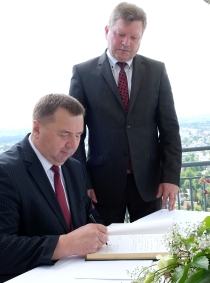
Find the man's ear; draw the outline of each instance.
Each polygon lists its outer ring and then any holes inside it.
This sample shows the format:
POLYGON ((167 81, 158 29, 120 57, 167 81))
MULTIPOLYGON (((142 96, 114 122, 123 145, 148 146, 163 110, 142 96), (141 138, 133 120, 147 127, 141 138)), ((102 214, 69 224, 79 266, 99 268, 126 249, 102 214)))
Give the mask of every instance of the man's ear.
POLYGON ((38 120, 34 120, 33 123, 33 137, 38 138, 40 131, 40 121, 38 120))
POLYGON ((107 40, 107 36, 109 31, 109 26, 107 26, 109 25, 105 26, 105 37, 107 40))

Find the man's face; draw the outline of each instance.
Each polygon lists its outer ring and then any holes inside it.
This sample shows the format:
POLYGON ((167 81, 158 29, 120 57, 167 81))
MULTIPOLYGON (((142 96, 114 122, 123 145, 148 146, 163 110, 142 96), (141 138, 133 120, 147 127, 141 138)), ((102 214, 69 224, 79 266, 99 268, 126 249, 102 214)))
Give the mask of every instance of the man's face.
POLYGON ((122 19, 118 19, 112 27, 105 26, 105 33, 109 50, 112 56, 117 60, 121 62, 126 62, 132 59, 137 53, 140 46, 141 39, 143 34, 143 25, 142 21, 134 21, 128 24, 122 19))
POLYGON ((32 136, 32 140, 35 146, 46 159, 51 163, 58 166, 63 164, 67 159, 69 157, 74 154, 79 144, 81 135, 83 131, 83 115, 75 116, 71 115, 66 109, 58 108, 54 115, 54 120, 50 122, 41 122, 37 120, 34 121, 32 136))

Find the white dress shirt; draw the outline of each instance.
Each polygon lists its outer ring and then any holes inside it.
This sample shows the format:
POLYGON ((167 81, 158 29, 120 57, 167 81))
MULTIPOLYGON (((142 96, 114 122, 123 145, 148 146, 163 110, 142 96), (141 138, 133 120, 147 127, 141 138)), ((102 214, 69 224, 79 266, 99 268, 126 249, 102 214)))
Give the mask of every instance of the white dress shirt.
MULTIPOLYGON (((28 139, 31 146, 41 163, 48 178, 51 184, 54 191, 55 193, 54 180, 54 173, 51 169, 51 168, 53 164, 52 164, 44 157, 42 155, 34 145, 31 139, 31 135, 30 134, 28 139)), ((60 173, 62 185, 63 185, 65 196, 67 203, 69 209, 68 197, 67 199, 66 188, 65 182, 61 168, 61 166, 59 166, 60 173)))
MULTIPOLYGON (((118 85, 118 81, 120 69, 119 65, 117 63, 118 61, 110 54, 109 50, 107 50, 107 54, 111 68, 113 75, 117 85, 118 85)), ((127 62, 127 66, 125 66, 125 70, 124 68, 127 77, 128 87, 129 96, 130 96, 131 90, 131 83, 133 67, 132 61, 133 63, 133 59, 132 59, 127 62)))

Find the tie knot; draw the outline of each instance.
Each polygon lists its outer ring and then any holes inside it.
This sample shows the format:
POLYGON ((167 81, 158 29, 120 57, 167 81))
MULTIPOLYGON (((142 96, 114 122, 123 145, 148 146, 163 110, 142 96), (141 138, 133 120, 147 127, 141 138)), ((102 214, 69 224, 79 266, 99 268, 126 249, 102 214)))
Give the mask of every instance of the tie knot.
POLYGON ((60 173, 59 167, 54 165, 50 168, 54 173, 60 173))
POLYGON ((124 69, 127 64, 128 63, 122 62, 117 62, 117 63, 121 69, 124 69))

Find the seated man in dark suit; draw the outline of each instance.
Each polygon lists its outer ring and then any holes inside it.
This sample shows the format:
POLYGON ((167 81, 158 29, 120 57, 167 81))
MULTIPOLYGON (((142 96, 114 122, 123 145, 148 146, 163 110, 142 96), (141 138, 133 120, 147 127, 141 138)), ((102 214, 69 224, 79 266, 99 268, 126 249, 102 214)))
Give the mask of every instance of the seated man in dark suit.
POLYGON ((41 98, 34 107, 32 132, 9 150, 0 155, 0 282, 4 282, 35 267, 43 265, 52 265, 59 259, 71 255, 82 255, 94 252, 107 242, 107 228, 101 224, 91 224, 91 217, 95 218, 97 223, 103 223, 100 217, 92 205, 91 200, 87 195, 84 172, 81 164, 76 160, 70 157, 77 149, 83 129, 84 108, 77 100, 67 95, 59 94, 50 94, 41 98))

